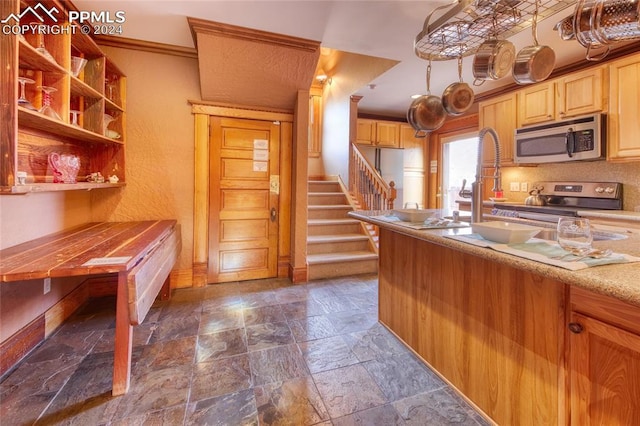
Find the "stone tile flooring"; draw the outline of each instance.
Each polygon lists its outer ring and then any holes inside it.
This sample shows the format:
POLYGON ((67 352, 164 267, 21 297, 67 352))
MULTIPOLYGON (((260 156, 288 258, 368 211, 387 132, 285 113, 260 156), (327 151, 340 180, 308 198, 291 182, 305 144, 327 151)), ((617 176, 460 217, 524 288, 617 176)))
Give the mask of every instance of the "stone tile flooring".
POLYGON ((487 423, 377 321, 377 276, 368 275, 318 281, 297 285, 281 279, 212 285, 205 288, 176 290, 169 302, 156 302, 142 325, 135 327, 131 389, 125 396, 111 397, 115 298, 92 299, 49 339, 26 358, 0 385, 0 422, 1 426, 35 424, 112 425, 336 425, 475 425, 487 423))

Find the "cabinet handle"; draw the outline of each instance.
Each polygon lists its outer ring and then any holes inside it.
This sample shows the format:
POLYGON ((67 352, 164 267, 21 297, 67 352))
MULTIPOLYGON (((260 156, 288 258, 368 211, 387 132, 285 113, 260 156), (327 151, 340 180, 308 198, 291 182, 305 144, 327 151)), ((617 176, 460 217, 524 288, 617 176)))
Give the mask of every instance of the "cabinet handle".
POLYGON ((581 324, 577 323, 569 323, 568 327, 571 332, 575 334, 579 334, 583 331, 583 327, 581 324))

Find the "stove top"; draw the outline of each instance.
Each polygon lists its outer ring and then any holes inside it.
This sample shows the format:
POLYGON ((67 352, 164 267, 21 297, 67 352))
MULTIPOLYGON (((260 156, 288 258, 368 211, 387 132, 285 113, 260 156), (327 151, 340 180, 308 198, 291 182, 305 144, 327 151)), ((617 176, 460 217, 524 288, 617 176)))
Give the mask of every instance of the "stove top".
POLYGON ((622 210, 622 184, 614 182, 558 182, 545 181, 532 184, 532 191, 538 191, 546 201, 546 206, 535 206, 518 203, 494 203, 494 213, 501 216, 524 217, 534 212, 539 220, 541 215, 560 216, 578 216, 577 211, 582 210, 622 210))

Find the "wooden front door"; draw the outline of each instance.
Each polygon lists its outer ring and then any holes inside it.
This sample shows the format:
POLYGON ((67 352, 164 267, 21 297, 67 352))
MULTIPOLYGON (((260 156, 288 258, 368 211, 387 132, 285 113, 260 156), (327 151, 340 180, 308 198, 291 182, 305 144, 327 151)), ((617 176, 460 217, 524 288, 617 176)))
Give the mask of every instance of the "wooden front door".
POLYGON ((208 282, 213 283, 277 277, 279 166, 280 124, 275 122, 221 117, 211 117, 210 140, 210 204, 208 282))

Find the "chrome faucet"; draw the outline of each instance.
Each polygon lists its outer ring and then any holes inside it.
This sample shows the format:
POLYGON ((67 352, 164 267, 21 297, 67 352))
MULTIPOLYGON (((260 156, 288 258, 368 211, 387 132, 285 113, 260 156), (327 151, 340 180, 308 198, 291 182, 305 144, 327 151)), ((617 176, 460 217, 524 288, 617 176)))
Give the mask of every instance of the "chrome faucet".
POLYGON ((465 190, 466 180, 463 180, 462 187, 458 194, 464 198, 471 198, 471 223, 483 222, 483 207, 482 203, 483 183, 483 178, 488 176, 482 176, 482 160, 483 144, 484 138, 487 133, 491 134, 494 141, 495 151, 495 161, 494 165, 495 171, 493 177, 494 183, 493 192, 502 192, 501 183, 500 160, 500 145, 498 136, 494 129, 486 127, 479 131, 477 162, 475 181, 471 185, 471 190, 465 190))

